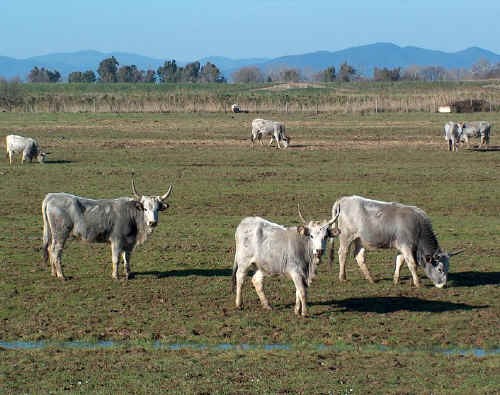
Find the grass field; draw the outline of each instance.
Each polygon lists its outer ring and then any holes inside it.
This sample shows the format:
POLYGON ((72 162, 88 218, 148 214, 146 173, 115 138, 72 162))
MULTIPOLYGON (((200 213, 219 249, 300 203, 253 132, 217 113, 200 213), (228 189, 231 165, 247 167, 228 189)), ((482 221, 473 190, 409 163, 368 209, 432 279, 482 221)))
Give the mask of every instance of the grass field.
MULTIPOLYGON (((500 151, 448 153, 441 130, 449 115, 426 113, 345 114, 311 113, 268 114, 264 117, 285 120, 293 145, 285 150, 249 145, 250 120, 260 114, 190 113, 106 114, 56 113, 0 113, 0 137, 13 133, 35 137, 51 155, 47 164, 8 165, 6 158, 0 165, 0 269, 0 341, 47 341, 50 346, 37 350, 0 350, 0 393, 242 393, 494 393, 500 390, 500 354, 482 356, 442 354, 438 350, 498 350, 500 259, 500 151), (278 223, 297 225, 297 202, 306 218, 326 219, 336 198, 350 194, 417 205, 430 215, 441 246, 447 250, 465 249, 464 253, 452 259, 448 288, 436 289, 419 269, 422 288, 411 288, 408 269, 404 267, 400 285, 392 285, 394 251, 368 252, 366 261, 377 283, 365 281, 351 256, 347 268, 348 283, 338 283, 338 259, 332 271, 323 264, 309 291, 309 318, 296 318, 293 312, 295 290, 290 279, 266 278, 265 291, 274 309, 270 312, 262 310, 249 278, 243 289, 244 309, 236 311, 230 290, 235 228, 243 217, 256 214, 278 223), (130 175, 135 171, 137 188, 145 194, 163 194, 171 182, 174 186, 169 209, 161 214, 159 225, 150 239, 132 254, 133 280, 112 280, 109 245, 69 242, 62 259, 68 282, 55 280, 41 258, 41 203, 45 193, 62 191, 95 198, 131 196, 130 175), (62 347, 53 342, 113 340, 120 343, 115 347, 92 350, 62 347), (190 344, 194 347, 178 349, 152 347, 155 342, 166 345, 190 344), (250 349, 216 348, 223 344, 250 345, 250 349), (264 346, 285 345, 289 350, 264 346)), ((493 122, 491 145, 500 145, 497 130, 500 114, 495 112, 466 116, 493 122)))

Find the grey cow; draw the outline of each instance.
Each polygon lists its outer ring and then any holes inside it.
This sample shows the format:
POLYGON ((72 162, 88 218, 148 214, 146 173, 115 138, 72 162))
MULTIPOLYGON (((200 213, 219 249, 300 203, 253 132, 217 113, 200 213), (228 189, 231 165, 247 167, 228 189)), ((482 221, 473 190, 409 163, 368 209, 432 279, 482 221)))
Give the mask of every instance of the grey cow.
POLYGON ((270 136, 270 140, 269 145, 271 145, 274 139, 276 142, 278 149, 281 148, 280 141, 286 149, 290 143, 290 137, 286 135, 285 127, 284 123, 276 121, 266 120, 258 118, 252 121, 251 141, 253 147, 255 139, 258 139, 262 146, 262 137, 270 136))
POLYGON ((264 309, 271 309, 263 290, 263 277, 271 275, 286 275, 291 278, 295 285, 296 295, 295 314, 305 316, 307 315, 307 289, 315 275, 316 268, 326 247, 326 239, 331 236, 329 228, 333 220, 320 222, 310 221, 306 224, 296 227, 286 227, 271 222, 260 217, 246 217, 240 223, 235 232, 236 249, 232 276, 233 292, 236 287, 236 307, 240 308, 242 304, 241 290, 247 272, 251 269, 256 269, 252 281, 264 309))
POLYGON ((66 240, 71 236, 93 243, 110 243, 112 254, 112 278, 118 278, 118 267, 120 256, 122 255, 126 279, 130 277, 130 259, 131 253, 137 244, 143 244, 158 222, 158 212, 167 209, 168 205, 165 201, 172 191, 172 184, 163 196, 146 196, 138 194, 132 179, 133 198, 125 197, 113 199, 101 199, 97 200, 81 197, 66 193, 48 193, 42 203, 42 210, 44 226, 43 233, 43 243, 44 261, 50 260, 52 275, 64 280, 61 262, 62 251, 65 245, 66 240))
MULTIPOLYGON (((339 247, 338 252, 340 267, 339 277, 340 281, 346 281, 345 263, 349 246, 354 245, 353 253, 360 269, 367 280, 374 283, 365 263, 365 249, 385 249, 392 248, 396 249, 401 253, 397 256, 394 277, 394 284, 399 282, 400 269, 405 260, 411 273, 414 285, 419 288, 419 280, 416 269, 417 265, 424 267, 425 273, 437 288, 441 288, 446 284, 450 257, 458 253, 447 253, 442 251, 432 227, 430 220, 424 211, 416 207, 390 202, 377 201, 354 195, 340 198, 334 204, 332 208, 332 216, 337 219, 337 224, 339 235, 339 247)), ((329 256, 333 257, 333 250, 329 256)))
POLYGON ((458 147, 460 140, 461 129, 459 124, 452 121, 448 121, 444 126, 444 137, 448 144, 449 151, 453 151, 458 152, 458 147))
POLYGON ((18 153, 22 153, 22 163, 24 163, 27 159, 30 163, 35 157, 40 163, 44 162, 48 153, 42 152, 38 143, 35 139, 29 137, 25 137, 17 135, 6 135, 6 146, 7 154, 9 157, 9 162, 12 166, 13 159, 13 155, 18 153))
POLYGON ((489 144, 491 129, 491 124, 485 121, 474 121, 472 122, 465 122, 459 124, 460 136, 462 140, 466 143, 467 147, 469 147, 469 140, 471 137, 480 138, 480 146, 489 144))

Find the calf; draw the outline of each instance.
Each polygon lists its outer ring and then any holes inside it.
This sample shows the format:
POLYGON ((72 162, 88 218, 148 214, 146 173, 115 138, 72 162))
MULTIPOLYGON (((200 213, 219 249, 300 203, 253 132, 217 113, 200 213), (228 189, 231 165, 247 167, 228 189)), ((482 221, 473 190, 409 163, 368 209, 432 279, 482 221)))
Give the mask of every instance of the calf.
POLYGON ((307 289, 315 275, 316 268, 326 247, 326 240, 330 235, 329 227, 334 220, 318 222, 313 221, 297 227, 285 227, 259 217, 247 217, 242 220, 238 226, 235 233, 236 249, 232 276, 233 292, 236 287, 236 307, 240 308, 242 304, 241 289, 247 272, 252 268, 256 270, 252 278, 253 283, 262 305, 266 309, 272 309, 263 291, 263 277, 271 275, 286 275, 291 278, 295 285, 296 293, 295 314, 305 316, 307 315, 306 295, 307 289))

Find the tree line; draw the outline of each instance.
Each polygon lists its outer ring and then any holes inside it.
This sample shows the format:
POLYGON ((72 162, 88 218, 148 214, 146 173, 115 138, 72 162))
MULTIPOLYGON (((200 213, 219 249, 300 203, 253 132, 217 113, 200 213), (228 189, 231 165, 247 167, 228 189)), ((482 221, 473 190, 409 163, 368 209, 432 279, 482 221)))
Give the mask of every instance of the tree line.
MULTIPOLYGON (((256 66, 242 67, 231 74, 233 83, 293 82, 309 81, 318 82, 329 82, 340 81, 345 82, 365 80, 386 81, 412 80, 417 81, 449 81, 500 78, 500 63, 493 64, 483 59, 477 62, 469 69, 449 69, 439 66, 415 66, 389 68, 385 67, 381 68, 375 67, 371 78, 367 78, 351 65, 346 62, 342 63, 338 68, 331 66, 316 73, 305 75, 300 69, 283 67, 265 72, 256 66)), ((112 56, 101 61, 96 73, 92 70, 71 72, 68 76, 68 83, 93 83, 97 82, 112 83, 197 83, 201 82, 226 83, 226 79, 215 64, 207 62, 203 65, 197 61, 189 63, 184 66, 178 66, 175 60, 169 60, 156 69, 141 70, 135 65, 125 65, 121 66, 116 58, 112 56)), ((59 71, 47 69, 43 67, 34 67, 27 76, 27 81, 32 83, 45 82, 62 82, 62 77, 59 71)))

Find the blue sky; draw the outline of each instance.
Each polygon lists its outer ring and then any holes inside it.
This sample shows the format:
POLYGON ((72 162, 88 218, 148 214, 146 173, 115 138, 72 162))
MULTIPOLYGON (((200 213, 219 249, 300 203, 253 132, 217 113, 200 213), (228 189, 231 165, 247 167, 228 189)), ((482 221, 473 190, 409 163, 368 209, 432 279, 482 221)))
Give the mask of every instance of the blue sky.
POLYGON ((392 42, 401 46, 410 45, 452 52, 476 45, 500 54, 500 0, 391 0, 355 1, 316 0, 302 1, 266 0, 260 1, 138 0, 64 0, 0 0, 0 56, 23 58, 57 52, 70 52, 90 49, 106 52, 116 51, 136 53, 161 59, 176 59, 182 61, 190 61, 207 56, 224 56, 232 58, 273 57, 325 50, 334 51, 350 47, 378 42, 392 42))

